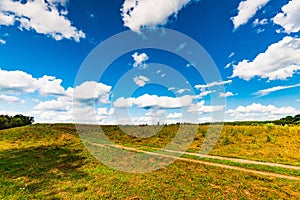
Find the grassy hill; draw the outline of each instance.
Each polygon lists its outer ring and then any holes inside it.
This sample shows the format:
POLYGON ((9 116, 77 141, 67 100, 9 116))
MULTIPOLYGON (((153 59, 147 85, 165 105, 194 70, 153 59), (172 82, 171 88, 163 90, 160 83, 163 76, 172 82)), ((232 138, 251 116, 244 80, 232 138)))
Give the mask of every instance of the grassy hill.
MULTIPOLYGON (((5 130, 0 131, 0 199, 177 199, 297 199, 300 195, 300 182, 287 179, 277 178, 217 167, 179 160, 167 167, 151 173, 139 174, 133 174, 116 171, 102 164, 91 155, 82 144, 77 134, 75 126, 70 124, 38 124, 24 127, 5 130)), ((222 135, 210 155, 215 155, 239 158, 300 166, 300 126, 234 126, 226 125, 223 130, 222 135)), ((176 125, 164 127, 158 135, 145 139, 127 135, 117 127, 104 125, 103 129, 109 138, 119 144, 131 147, 147 149, 158 148, 164 145, 173 137, 177 130, 176 125)), ((300 176, 299 171, 259 166, 246 165, 227 162, 228 165, 238 165, 245 168, 296 176, 300 176)), ((189 150, 191 152, 198 152, 204 139, 207 126, 199 126, 197 135, 189 150)), ((206 160, 212 162, 223 162, 225 161, 206 160)))

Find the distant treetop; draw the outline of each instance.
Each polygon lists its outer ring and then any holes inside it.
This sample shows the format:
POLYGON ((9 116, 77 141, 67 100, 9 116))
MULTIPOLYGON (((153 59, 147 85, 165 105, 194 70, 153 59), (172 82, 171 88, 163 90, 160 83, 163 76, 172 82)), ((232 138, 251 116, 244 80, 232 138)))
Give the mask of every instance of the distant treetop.
POLYGON ((20 114, 18 115, 12 116, 4 115, 0 115, 0 130, 5 129, 16 127, 19 127, 32 124, 34 121, 34 117, 24 116, 20 114))

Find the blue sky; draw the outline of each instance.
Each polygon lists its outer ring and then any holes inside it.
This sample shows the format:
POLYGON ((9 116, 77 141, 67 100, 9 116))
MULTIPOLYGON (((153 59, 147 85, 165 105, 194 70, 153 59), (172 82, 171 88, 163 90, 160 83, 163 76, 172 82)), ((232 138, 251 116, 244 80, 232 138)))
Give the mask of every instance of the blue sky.
MULTIPOLYGON (((1 0, 0 5, 0 114, 17 114, 34 115, 36 122, 73 122, 76 115, 80 115, 80 122, 109 124, 130 123, 137 124, 146 123, 203 122, 215 120, 213 113, 224 113, 225 121, 246 120, 270 120, 300 113, 300 35, 300 2, 296 0, 234 0, 230 1, 214 0, 115 0, 111 1, 97 0, 78 1, 70 0, 1 0), (204 48, 214 62, 219 74, 215 79, 207 79, 197 72, 202 69, 208 74, 214 74, 213 69, 201 65, 202 59, 190 61, 182 58, 177 54, 196 55, 196 51, 188 40, 175 39, 171 42, 174 47, 172 52, 150 48, 132 49, 120 55, 108 66, 102 66, 106 58, 115 53, 115 46, 106 47, 103 54, 97 55, 97 62, 94 67, 105 67, 105 71, 99 79, 89 79, 87 74, 84 81, 77 81, 78 73, 94 48, 102 46, 112 37, 125 31, 129 34, 133 34, 140 41, 151 40, 152 34, 160 35, 162 41, 167 41, 173 31, 186 35, 204 48)), ((120 47, 130 45, 126 39, 120 42, 120 47)))

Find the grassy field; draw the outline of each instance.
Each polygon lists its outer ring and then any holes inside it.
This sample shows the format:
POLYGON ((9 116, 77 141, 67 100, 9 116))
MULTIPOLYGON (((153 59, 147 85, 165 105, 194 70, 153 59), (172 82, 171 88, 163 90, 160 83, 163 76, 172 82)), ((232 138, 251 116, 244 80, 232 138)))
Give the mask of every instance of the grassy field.
MULTIPOLYGON (((0 131, 0 199, 300 199, 300 182, 243 172, 236 170, 226 169, 179 160, 167 167, 151 173, 139 174, 133 174, 116 171, 104 165, 89 154, 82 144, 78 136, 74 125, 58 124, 52 125, 39 124, 30 126, 0 131)), ((289 127, 269 126, 225 126, 219 140, 210 155, 214 155, 239 158, 300 166, 300 126, 289 127)), ((178 129, 177 125, 165 127, 155 136, 143 139, 125 134, 119 127, 107 126, 102 127, 106 135, 117 144, 132 147, 148 149, 162 147, 172 139, 178 129)), ((205 137, 207 126, 198 126, 196 138, 188 151, 198 152, 205 137)), ((257 170, 272 171, 278 173, 283 169, 267 169, 263 167, 257 170)), ((283 170, 283 173, 298 176, 297 171, 283 170)), ((253 166, 240 165, 245 168, 256 168, 253 166)), ((211 162, 221 162, 219 161, 207 160, 211 162)), ((231 163, 224 164, 237 165, 231 163)))

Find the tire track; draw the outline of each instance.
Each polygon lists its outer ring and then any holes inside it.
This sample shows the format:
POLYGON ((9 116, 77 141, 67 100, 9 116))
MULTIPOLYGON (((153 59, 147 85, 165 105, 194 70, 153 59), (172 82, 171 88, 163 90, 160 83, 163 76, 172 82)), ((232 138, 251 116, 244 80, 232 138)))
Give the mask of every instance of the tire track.
MULTIPOLYGON (((145 154, 157 156, 170 158, 175 159, 181 161, 196 163, 211 166, 234 170, 258 175, 268 176, 276 178, 280 178, 285 179, 300 181, 300 177, 280 174, 276 173, 262 171, 256 170, 248 169, 241 167, 234 166, 205 161, 198 160, 189 158, 186 158, 159 153, 146 151, 130 147, 126 147, 121 145, 105 144, 101 144, 95 143, 88 141, 91 145, 95 146, 99 146, 105 148, 116 148, 141 153, 145 153, 145 154)), ((177 151, 167 150, 161 150, 171 153, 182 154, 202 157, 206 158, 210 158, 222 160, 226 160, 234 162, 242 163, 247 164, 262 165, 278 167, 290 169, 294 169, 298 170, 299 168, 300 167, 271 163, 267 163, 261 162, 242 159, 226 158, 227 157, 214 156, 204 155, 193 153, 177 151)))

